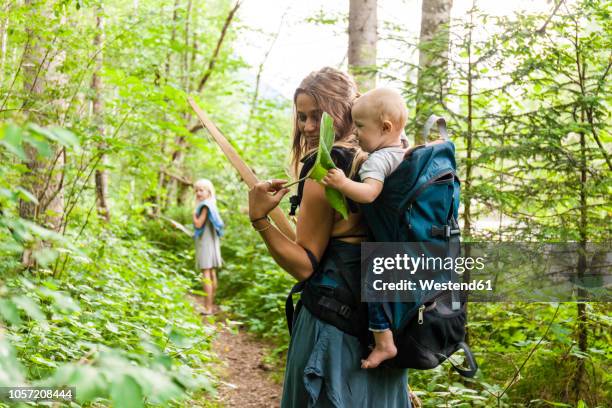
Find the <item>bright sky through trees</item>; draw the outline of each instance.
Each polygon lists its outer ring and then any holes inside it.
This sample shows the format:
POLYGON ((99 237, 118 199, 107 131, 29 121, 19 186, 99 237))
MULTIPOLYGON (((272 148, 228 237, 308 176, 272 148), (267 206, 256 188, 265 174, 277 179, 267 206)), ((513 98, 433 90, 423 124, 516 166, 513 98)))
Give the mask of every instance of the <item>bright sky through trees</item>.
MULTIPOLYGON (((255 76, 259 65, 280 27, 280 32, 267 59, 262 76, 263 83, 290 98, 295 88, 303 77, 310 72, 326 65, 346 68, 347 33, 342 19, 348 15, 348 0, 330 2, 322 0, 305 1, 301 0, 246 0, 240 9, 240 17, 244 26, 250 27, 253 31, 245 29, 239 36, 236 53, 242 56, 252 67, 249 75, 255 76), (341 19, 334 25, 323 25, 309 21, 308 17, 315 18, 320 17, 341 19)), ((421 0, 379 0, 379 35, 384 34, 384 23, 390 23, 402 26, 413 38, 419 37, 421 0)), ((495 0, 481 0, 476 3, 481 9, 491 15, 509 15, 517 11, 542 12, 552 10, 554 4, 545 0, 513 0, 502 2, 495 0)), ((379 41, 378 50, 378 58, 400 57, 392 42, 379 41)), ((452 12, 453 18, 461 18, 473 4, 473 0, 454 0, 452 12)), ((418 55, 406 56, 417 63, 418 55)))

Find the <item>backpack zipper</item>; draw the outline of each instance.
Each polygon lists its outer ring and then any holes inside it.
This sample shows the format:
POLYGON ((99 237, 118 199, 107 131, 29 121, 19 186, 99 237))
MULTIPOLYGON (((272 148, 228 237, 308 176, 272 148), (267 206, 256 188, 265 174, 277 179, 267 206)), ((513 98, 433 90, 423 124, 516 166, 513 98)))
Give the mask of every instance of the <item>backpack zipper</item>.
MULTIPOLYGON (((455 171, 450 170, 439 174, 433 177, 420 187, 416 191, 408 202, 406 203, 410 206, 407 208, 411 210, 412 205, 416 200, 417 197, 422 193, 424 189, 428 187, 432 184, 440 182, 446 182, 447 180, 440 181, 439 179, 448 175, 451 174, 456 177, 455 171)), ((380 204, 388 210, 399 215, 400 213, 400 207, 396 207, 382 203, 380 204)))
POLYGON ((434 300, 431 304, 426 306, 425 304, 421 305, 418 310, 418 321, 419 325, 423 324, 424 320, 424 313, 429 310, 433 309, 436 305, 435 301, 434 300))
POLYGON ((417 189, 417 190, 413 195, 408 202, 411 207, 413 202, 415 202, 417 197, 428 187, 432 184, 440 182, 445 182, 448 180, 439 180, 442 178, 449 175, 453 175, 453 179, 456 176, 453 170, 450 171, 447 171, 439 174, 433 177, 417 189))
POLYGON ((453 177, 450 181, 454 180, 455 175, 454 171, 448 171, 439 174, 433 177, 420 187, 419 187, 415 193, 408 202, 407 212, 408 210, 407 225, 408 229, 411 229, 411 215, 413 204, 416 200, 419 195, 428 187, 433 184, 445 182, 449 180, 439 180, 449 175, 453 175, 453 177))
POLYGON ((424 323, 424 312, 434 308, 436 304, 437 299, 445 295, 451 293, 452 295, 452 291, 445 290, 435 296, 428 301, 431 304, 427 305, 424 305, 426 304, 421 305, 418 310, 418 324, 421 325, 424 323))
POLYGON ((426 307, 425 305, 421 305, 418 310, 418 324, 421 325, 423 324, 424 320, 424 311, 426 307))
POLYGON ((412 228, 411 223, 411 215, 413 203, 411 202, 408 209, 408 216, 407 220, 408 222, 407 226, 409 230, 410 229, 412 228))

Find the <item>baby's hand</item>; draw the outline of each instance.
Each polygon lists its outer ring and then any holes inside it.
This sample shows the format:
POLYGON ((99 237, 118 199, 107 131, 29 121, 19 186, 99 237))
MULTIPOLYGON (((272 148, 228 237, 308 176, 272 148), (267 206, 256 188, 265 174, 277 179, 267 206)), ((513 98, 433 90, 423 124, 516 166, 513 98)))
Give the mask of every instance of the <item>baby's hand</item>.
POLYGON ((330 169, 326 175, 322 180, 322 184, 336 189, 340 189, 346 183, 348 179, 342 170, 336 168, 330 169))

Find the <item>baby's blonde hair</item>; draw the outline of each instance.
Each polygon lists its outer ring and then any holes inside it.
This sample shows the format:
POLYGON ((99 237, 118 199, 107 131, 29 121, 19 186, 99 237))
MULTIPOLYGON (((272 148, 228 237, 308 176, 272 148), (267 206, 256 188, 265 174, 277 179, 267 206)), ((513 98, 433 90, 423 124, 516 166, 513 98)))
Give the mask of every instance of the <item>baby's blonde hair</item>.
POLYGON ((353 110, 360 108, 360 105, 366 107, 371 115, 378 120, 381 125, 386 120, 391 122, 397 131, 401 131, 406 124, 408 114, 405 101, 401 95, 397 90, 390 88, 377 88, 369 91, 357 98, 353 106, 353 110))
POLYGON ((197 180, 194 184, 194 189, 201 188, 202 188, 208 191, 210 196, 209 198, 214 202, 216 202, 216 196, 214 186, 210 180, 208 179, 203 179, 205 178, 197 180))

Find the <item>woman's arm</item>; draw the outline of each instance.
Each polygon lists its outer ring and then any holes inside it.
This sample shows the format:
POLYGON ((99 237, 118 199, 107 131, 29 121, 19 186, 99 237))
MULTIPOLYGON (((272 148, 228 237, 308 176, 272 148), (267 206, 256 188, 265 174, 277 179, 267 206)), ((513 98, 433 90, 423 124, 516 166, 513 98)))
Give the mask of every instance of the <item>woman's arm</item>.
POLYGON ((194 210, 193 218, 193 222, 196 228, 202 228, 204 225, 206 221, 208 212, 208 207, 204 206, 201 211, 200 215, 198 216, 196 212, 194 210))
MULTIPOLYGON (((296 241, 291 241, 274 226, 264 219, 254 222, 253 226, 260 232, 272 256, 279 265, 299 281, 307 279, 313 272, 311 263, 305 249, 309 249, 319 261, 329 241, 333 225, 333 210, 326 199, 323 186, 311 180, 306 180, 298 217, 296 236, 296 241)), ((268 213, 277 205, 288 190, 281 188, 285 180, 275 180, 270 182, 258 183, 249 193, 249 212, 251 219, 257 219, 268 213), (267 194, 275 191, 274 195, 267 194)))

